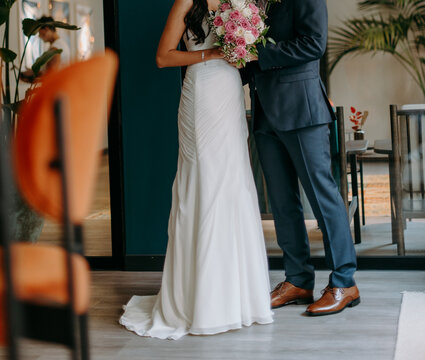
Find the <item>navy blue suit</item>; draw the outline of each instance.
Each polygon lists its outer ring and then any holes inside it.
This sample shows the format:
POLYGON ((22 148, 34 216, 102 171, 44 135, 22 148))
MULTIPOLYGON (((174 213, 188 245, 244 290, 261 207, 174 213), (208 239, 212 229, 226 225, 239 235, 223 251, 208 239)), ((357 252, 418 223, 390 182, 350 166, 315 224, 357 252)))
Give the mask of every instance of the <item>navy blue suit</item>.
POLYGON ((356 256, 346 210, 331 172, 331 165, 328 124, 335 117, 319 75, 319 62, 326 49, 328 26, 326 0, 282 0, 282 4, 276 4, 271 7, 267 23, 270 27, 269 35, 276 41, 276 45, 269 43, 264 47, 258 45, 259 61, 249 65, 252 85, 255 89, 254 109, 255 113, 254 132, 258 150, 270 197, 276 228, 278 242, 284 253, 284 266, 286 274, 286 280, 299 287, 311 290, 314 286, 314 270, 310 260, 310 250, 298 185, 298 178, 302 184, 323 234, 327 266, 332 270, 329 281, 330 287, 350 287, 355 285, 353 275, 356 269, 356 256))

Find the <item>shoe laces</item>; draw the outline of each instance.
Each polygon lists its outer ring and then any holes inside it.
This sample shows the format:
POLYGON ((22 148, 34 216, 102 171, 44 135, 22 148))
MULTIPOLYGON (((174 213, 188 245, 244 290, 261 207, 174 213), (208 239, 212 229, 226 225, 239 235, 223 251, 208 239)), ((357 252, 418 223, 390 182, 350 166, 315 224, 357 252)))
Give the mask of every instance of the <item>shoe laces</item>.
POLYGON ((337 293, 336 289, 338 289, 343 295, 345 292, 345 290, 343 288, 332 288, 328 286, 320 292, 323 296, 324 294, 330 292, 335 299, 337 294, 337 293))
POLYGON ((285 282, 283 282, 279 283, 274 289, 273 292, 275 291, 279 291, 279 293, 283 293, 281 292, 285 290, 285 282))

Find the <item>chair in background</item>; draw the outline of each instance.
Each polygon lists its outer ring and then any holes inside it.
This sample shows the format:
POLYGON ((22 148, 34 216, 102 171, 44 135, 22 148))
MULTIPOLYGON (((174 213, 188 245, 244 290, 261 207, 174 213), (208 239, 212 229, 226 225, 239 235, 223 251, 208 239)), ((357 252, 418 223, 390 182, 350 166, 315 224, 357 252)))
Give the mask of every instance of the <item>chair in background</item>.
POLYGON ((425 137, 423 121, 425 117, 425 105, 407 105, 403 106, 399 109, 396 105, 390 105, 391 123, 391 142, 385 141, 380 141, 375 144, 375 152, 386 153, 389 155, 391 200, 391 211, 392 233, 393 243, 397 244, 398 256, 405 256, 405 251, 404 230, 407 226, 406 219, 410 219, 425 218, 425 182, 424 145, 423 140, 425 137))
MULTIPOLYGON (((118 62, 116 55, 109 51, 105 54, 45 76, 41 87, 23 110, 16 131, 12 154, 16 180, 22 195, 33 208, 63 225, 63 247, 17 243, 11 239, 12 230, 6 216, 10 208, 9 179, 11 167, 8 163, 8 145, 2 142, 0 184, 0 227, 3 250, 0 273, 0 341, 8 345, 10 359, 14 360, 19 358, 19 338, 28 338, 63 344, 70 348, 72 360, 89 359, 87 320, 89 304, 90 276, 88 264, 82 254, 81 223, 89 211, 91 196, 93 192, 101 142, 114 85, 118 62)), ((6 137, 2 127, 2 140, 6 137)))
POLYGON ((339 187, 341 195, 347 208, 350 224, 354 219, 354 235, 356 244, 361 244, 361 231, 358 188, 357 172, 357 156, 362 154, 367 151, 368 144, 367 140, 355 140, 346 142, 345 137, 344 111, 343 107, 336 107, 336 114, 337 120, 330 124, 330 137, 333 175, 339 187), (347 163, 347 156, 350 160, 350 169, 352 189, 352 199, 349 203, 348 196, 347 163))

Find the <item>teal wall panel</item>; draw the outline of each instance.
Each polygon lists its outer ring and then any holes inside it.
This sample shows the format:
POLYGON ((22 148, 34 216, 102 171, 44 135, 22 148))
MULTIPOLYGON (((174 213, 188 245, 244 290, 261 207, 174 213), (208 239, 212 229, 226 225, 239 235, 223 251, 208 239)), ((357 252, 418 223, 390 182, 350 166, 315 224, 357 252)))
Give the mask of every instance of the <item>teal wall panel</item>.
POLYGON ((178 146, 177 141, 177 114, 181 81, 179 68, 157 70, 155 62, 156 49, 173 0, 148 1, 118 0, 119 31, 120 41, 120 61, 123 137, 126 250, 126 255, 155 255, 164 254, 166 249, 168 219, 171 203, 171 189, 176 170, 178 146))

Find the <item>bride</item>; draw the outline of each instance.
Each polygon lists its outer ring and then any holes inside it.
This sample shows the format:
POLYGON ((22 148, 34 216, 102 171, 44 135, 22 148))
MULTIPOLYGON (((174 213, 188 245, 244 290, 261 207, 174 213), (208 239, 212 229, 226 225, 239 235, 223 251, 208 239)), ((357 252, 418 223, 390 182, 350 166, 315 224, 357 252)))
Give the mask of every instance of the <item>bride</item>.
POLYGON ((236 329, 256 323, 267 324, 273 322, 270 304, 268 269, 265 247, 256 191, 250 165, 247 141, 248 132, 245 113, 244 94, 238 70, 224 60, 221 51, 214 47, 214 35, 209 31, 207 19, 209 11, 216 11, 220 0, 175 0, 162 36, 157 53, 157 63, 159 67, 188 66, 183 86, 178 116, 179 140, 178 168, 172 191, 172 204, 168 232, 169 238, 161 289, 157 296, 146 297, 134 296, 125 307, 120 323, 138 335, 166 339, 177 339, 187 334, 200 335, 209 335, 236 329), (182 36, 188 51, 176 51, 182 36))

